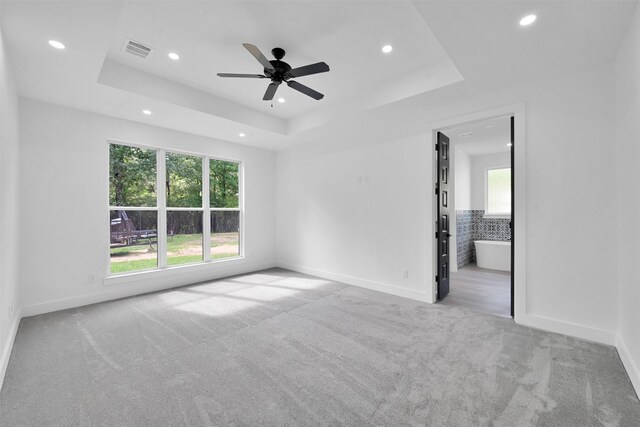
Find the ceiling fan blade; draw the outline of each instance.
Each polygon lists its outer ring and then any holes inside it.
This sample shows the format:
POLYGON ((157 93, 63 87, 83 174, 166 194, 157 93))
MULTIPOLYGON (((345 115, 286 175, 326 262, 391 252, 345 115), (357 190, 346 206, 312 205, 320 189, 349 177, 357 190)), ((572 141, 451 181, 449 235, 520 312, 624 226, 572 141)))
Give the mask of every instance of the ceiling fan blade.
POLYGON ((275 71, 274 67, 271 64, 262 53, 256 46, 248 43, 243 43, 243 46, 261 63, 264 68, 271 71, 275 71))
POLYGON ((300 77, 308 75, 321 73, 330 71, 329 66, 324 62, 320 62, 308 65, 292 69, 286 73, 288 76, 294 78, 300 77))
POLYGON ((220 77, 224 77, 245 78, 257 78, 261 79, 262 78, 266 78, 266 76, 259 74, 245 74, 225 73, 218 73, 216 74, 220 77))
POLYGON ((272 100, 276 92, 279 85, 279 83, 270 83, 264 95, 263 100, 268 101, 272 100))
POLYGON ((304 94, 317 100, 323 99, 324 95, 306 86, 295 81, 288 81, 287 84, 290 87, 304 94))

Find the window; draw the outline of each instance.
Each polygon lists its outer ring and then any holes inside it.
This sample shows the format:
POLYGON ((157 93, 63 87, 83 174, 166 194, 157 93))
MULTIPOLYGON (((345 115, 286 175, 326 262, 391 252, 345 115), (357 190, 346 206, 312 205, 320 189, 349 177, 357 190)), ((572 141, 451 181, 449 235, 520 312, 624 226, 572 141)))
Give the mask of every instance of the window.
POLYGON ((211 160, 209 173, 210 185, 210 200, 211 210, 210 219, 211 231, 210 242, 211 258, 216 259, 220 258, 237 257, 240 253, 240 220, 239 197, 239 182, 238 178, 239 164, 233 162, 218 160, 211 160))
POLYGON ((156 162, 157 151, 121 145, 110 144, 110 151, 109 178, 110 184, 109 193, 110 215, 110 273, 119 273, 156 268, 158 264, 157 249, 158 223, 157 196, 156 192, 157 172, 156 162))
POLYGON ((240 237, 241 225, 240 163, 195 155, 169 152, 163 150, 110 143, 109 184, 110 240, 110 273, 115 274, 241 257, 240 237), (157 187, 165 190, 158 193, 157 187))
POLYGON ((496 168, 486 170, 485 187, 486 185, 485 215, 490 215, 511 216, 511 168, 496 168))
POLYGON ((166 183, 165 187, 166 193, 167 265, 177 265, 203 261, 203 217, 202 194, 202 170, 203 158, 201 157, 171 153, 166 153, 166 183))

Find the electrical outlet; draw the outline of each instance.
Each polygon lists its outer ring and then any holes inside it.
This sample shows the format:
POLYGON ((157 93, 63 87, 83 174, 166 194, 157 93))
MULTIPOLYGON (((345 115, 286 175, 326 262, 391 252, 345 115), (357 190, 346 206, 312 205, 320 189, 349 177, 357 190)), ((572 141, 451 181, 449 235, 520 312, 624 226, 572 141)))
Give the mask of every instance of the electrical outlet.
POLYGON ((409 275, 408 277, 408 270, 403 270, 402 273, 402 278, 404 279, 408 279, 409 275))
POLYGON ((90 274, 89 276, 88 274, 88 284, 94 284, 95 282, 95 275, 90 274))

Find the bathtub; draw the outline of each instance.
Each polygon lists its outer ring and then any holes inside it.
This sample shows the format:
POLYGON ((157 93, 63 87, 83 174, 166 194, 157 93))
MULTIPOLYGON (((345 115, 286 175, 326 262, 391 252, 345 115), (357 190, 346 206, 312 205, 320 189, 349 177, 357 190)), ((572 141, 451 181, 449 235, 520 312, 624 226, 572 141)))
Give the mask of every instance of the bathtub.
POLYGON ((479 240, 474 242, 476 256, 477 266, 481 268, 506 271, 511 271, 511 242, 479 240))

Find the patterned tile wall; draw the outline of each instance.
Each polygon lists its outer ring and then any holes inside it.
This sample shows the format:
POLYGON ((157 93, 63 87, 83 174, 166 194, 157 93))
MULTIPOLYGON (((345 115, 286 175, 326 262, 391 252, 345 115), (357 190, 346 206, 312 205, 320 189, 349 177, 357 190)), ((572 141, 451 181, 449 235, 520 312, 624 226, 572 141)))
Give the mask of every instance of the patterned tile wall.
POLYGON ((473 247, 473 215, 471 210, 458 210, 456 213, 456 227, 457 263, 459 268, 472 262, 474 258, 473 247))
POLYGON ((510 218, 484 218, 484 210, 460 210, 456 212, 456 244, 458 268, 475 261, 475 251, 473 242, 475 240, 511 241, 511 229, 509 225, 510 218))

